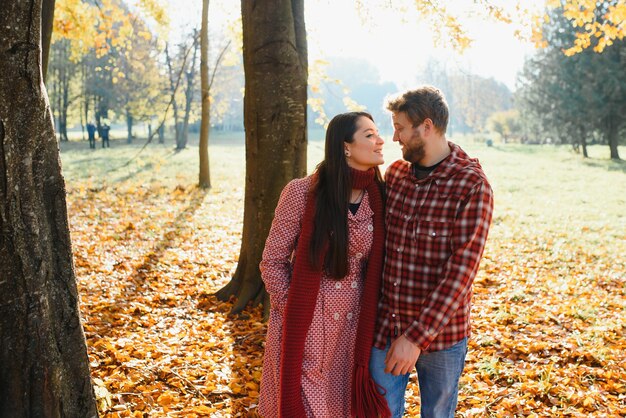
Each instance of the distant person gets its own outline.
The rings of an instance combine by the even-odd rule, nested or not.
[[[103,118],[101,122],[101,127],[100,134],[102,141],[102,148],[109,147],[110,147],[109,140],[110,123],[108,119],[109,118]]]
[[[371,116],[364,112],[351,112],[337,115],[330,122],[326,132],[325,157],[311,176],[290,181],[282,191],[260,264],[261,274],[270,298],[271,305],[264,357],[258,412],[265,418],[286,417],[349,417],[356,411],[358,417],[390,416],[384,399],[376,390],[367,370],[374,329],[383,263],[384,226],[383,183],[378,166],[384,162],[382,151],[384,143]]]
[[[447,140],[448,107],[442,93],[434,87],[426,86],[405,93],[387,102],[387,109],[391,112],[394,130],[393,140],[399,143],[404,158],[389,165],[385,175],[387,191],[386,210],[386,256],[383,277],[383,284],[374,344],[370,360],[370,369],[374,379],[384,393],[393,417],[400,417],[404,414],[405,392],[411,371],[416,369],[419,383],[421,418],[453,418],[457,404],[459,379],[464,366],[470,327],[470,306],[473,281],[479,266],[492,218],[493,192],[478,160],[469,157],[458,145]]]
[[[89,121],[86,126],[88,134],[89,145],[90,149],[95,149],[96,147],[96,140],[95,136],[96,132],[96,125],[92,122],[94,121]]]

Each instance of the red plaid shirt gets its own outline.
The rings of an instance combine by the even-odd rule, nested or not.
[[[436,351],[448,348],[470,334],[471,287],[481,259],[492,217],[493,203],[493,191],[477,160],[471,158],[458,146],[449,142],[451,154],[427,177],[419,181],[413,174],[411,164],[401,159],[393,163],[385,173],[387,191],[386,214],[386,258],[383,276],[383,285],[374,345],[383,350],[389,336],[393,339],[402,334],[423,350]]]

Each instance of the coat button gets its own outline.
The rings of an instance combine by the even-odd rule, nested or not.
[[[353,315],[350,311],[349,313],[347,313],[346,317],[349,321],[350,320],[353,318]]]
[[[354,289],[357,288],[358,284],[356,281],[354,281],[351,283],[351,287]]]
[[[341,283],[337,282],[335,285],[336,290],[337,289],[340,289],[341,287]]]
[[[355,254],[355,257],[358,259],[362,258],[363,254],[359,252]]]
[[[368,231],[370,231],[370,232],[374,230],[373,224],[372,226],[371,224],[367,226]]]
[[[335,320],[339,320],[340,316],[339,313],[335,313],[333,316],[333,317]]]

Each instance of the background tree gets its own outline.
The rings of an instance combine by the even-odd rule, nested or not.
[[[254,2],[242,0],[243,50],[245,77],[244,118],[246,133],[246,176],[242,243],[237,269],[231,281],[217,293],[218,298],[225,300],[234,295],[238,298],[232,309],[233,313],[241,312],[249,301],[264,302],[264,309],[269,313],[269,301],[261,280],[258,266],[280,192],[291,179],[304,176],[306,171],[307,134],[306,130],[308,58],[304,14],[304,0],[262,0]]]
[[[65,186],[61,172],[60,159],[47,97],[42,78],[41,43],[49,34],[42,34],[42,1],[4,0],[0,15],[0,26],[3,32],[0,39],[0,109],[0,342],[0,416],[13,417],[96,417],[97,412],[94,394],[90,378],[86,345],[80,320],[65,196]]]
[[[575,42],[579,35],[566,17],[566,11],[552,8],[542,30],[545,44],[544,49],[538,52],[534,58],[528,61],[520,78],[521,84],[516,101],[523,110],[525,120],[532,118],[532,124],[538,124],[544,136],[552,136],[563,142],[572,144],[576,149],[581,148],[585,157],[588,137],[598,138],[609,146],[611,159],[618,159],[619,132],[624,129],[626,122],[626,74],[623,70],[626,65],[626,40],[618,40],[603,48],[601,53],[594,52],[594,48],[586,48],[573,55],[563,53],[569,45]],[[603,2],[605,6],[596,8],[596,21],[602,21],[610,7],[610,2]]]
[[[509,109],[511,110],[494,112],[487,120],[487,128],[492,131],[500,135],[503,143],[507,143],[512,140],[517,140],[521,139],[521,128],[519,111],[516,109]]]
[[[189,126],[190,118],[192,109],[192,105],[197,97],[198,88],[197,87],[197,62],[198,50],[201,49],[201,31],[194,29],[192,33],[193,42],[191,60],[187,68],[184,72],[185,78],[185,105],[183,117],[180,141],[177,144],[177,149],[181,149],[185,148],[188,142]],[[208,36],[208,16],[207,18],[207,38]],[[205,99],[201,96],[201,102]],[[203,8],[204,6],[204,0],[203,1]]]
[[[209,13],[209,0],[203,0],[201,29],[200,33],[201,55],[201,100],[202,112],[199,145],[199,186],[203,188],[211,188],[209,156],[208,149],[210,122],[210,104],[209,71],[208,55],[209,47],[208,21]]]

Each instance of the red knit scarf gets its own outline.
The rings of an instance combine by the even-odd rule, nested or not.
[[[314,221],[316,199],[314,193],[309,193],[303,217],[302,227],[296,251],[295,263],[288,293],[288,297],[284,317],[280,372],[280,418],[305,418],[306,414],[301,393],[302,387],[301,383],[303,356],[306,337],[311,323],[318,296],[322,272],[313,267],[309,261],[309,247],[315,226]],[[373,339],[384,257],[384,219],[382,195],[375,179],[375,170],[361,171],[351,169],[352,189],[367,189],[370,206],[374,213],[374,229],[373,242],[367,266],[354,352],[355,367],[352,382],[352,416],[360,418],[379,417],[391,417],[385,398],[378,392],[376,384],[369,374],[369,360]]]

